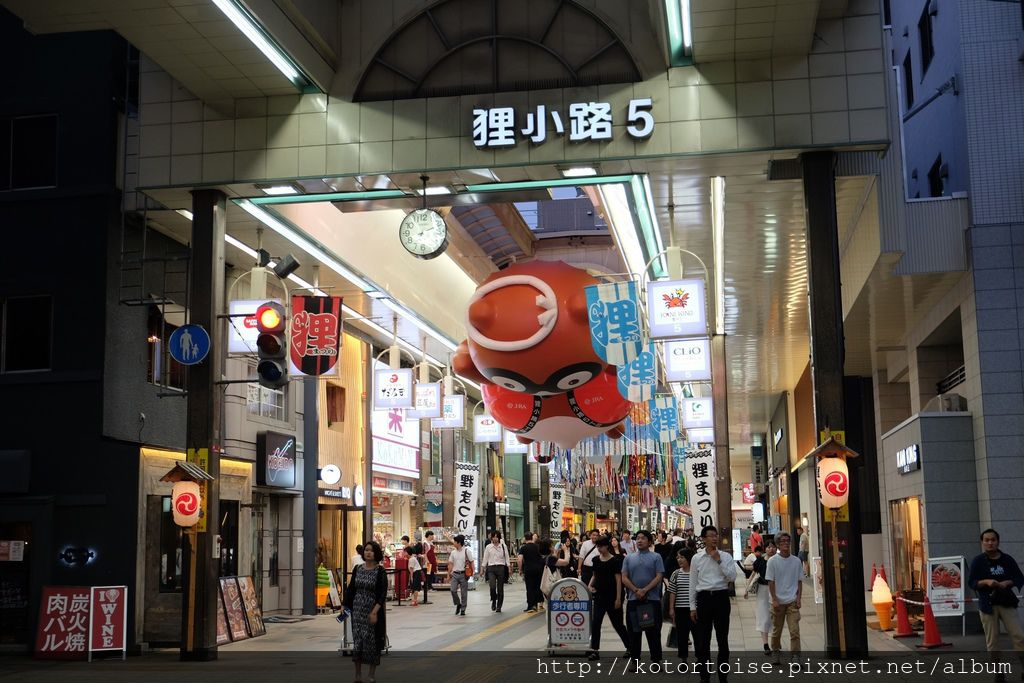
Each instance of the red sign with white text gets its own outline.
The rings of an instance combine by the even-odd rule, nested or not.
[[[127,586],[106,586],[91,588],[91,610],[89,624],[89,651],[126,650],[127,600]]]
[[[35,657],[42,659],[87,659],[87,634],[90,608],[88,587],[44,586],[41,598],[35,652]]]
[[[290,354],[292,367],[301,374],[315,376],[337,373],[336,365],[338,360],[342,333],[341,316],[342,297],[292,296],[292,314],[290,338]]]

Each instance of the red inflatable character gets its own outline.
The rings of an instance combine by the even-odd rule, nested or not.
[[[631,405],[617,390],[614,366],[609,366],[594,352],[590,339],[585,287],[599,282],[584,271],[561,262],[537,261],[512,266],[486,279],[470,300],[467,325],[469,338],[461,343],[452,362],[457,374],[482,383],[484,404],[499,423],[519,435],[521,443],[542,439],[570,449],[582,439],[606,432],[615,437],[621,435],[621,424]]]

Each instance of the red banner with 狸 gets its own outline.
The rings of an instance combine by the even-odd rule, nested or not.
[[[342,332],[341,317],[342,297],[292,296],[292,316],[289,347],[291,364],[294,370],[304,375],[317,376],[336,373]]]
[[[90,588],[84,587],[44,586],[41,598],[35,652],[35,657],[42,659],[86,659],[88,654],[87,649],[87,640],[90,610]]]

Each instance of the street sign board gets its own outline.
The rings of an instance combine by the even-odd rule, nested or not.
[[[183,365],[194,365],[204,360],[210,351],[211,343],[209,334],[201,325],[189,324],[180,327],[173,331],[168,342],[169,352],[172,358]]]

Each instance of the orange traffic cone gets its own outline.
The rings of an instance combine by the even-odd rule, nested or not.
[[[906,607],[902,597],[899,593],[896,597],[897,627],[896,632],[891,635],[895,638],[913,637],[916,635],[912,629],[909,620]]]
[[[880,570],[879,574],[884,582],[888,585],[888,580],[886,574],[884,564],[882,564],[880,568]]]
[[[872,572],[870,580],[867,585],[867,590],[870,591],[875,582],[877,575],[877,567],[875,563],[873,563],[872,568]]]
[[[924,609],[924,619],[925,625],[923,642],[916,647],[919,649],[930,649],[942,647],[952,646],[952,643],[942,642],[940,634],[931,607],[929,598],[926,595],[924,599],[925,604]]]

